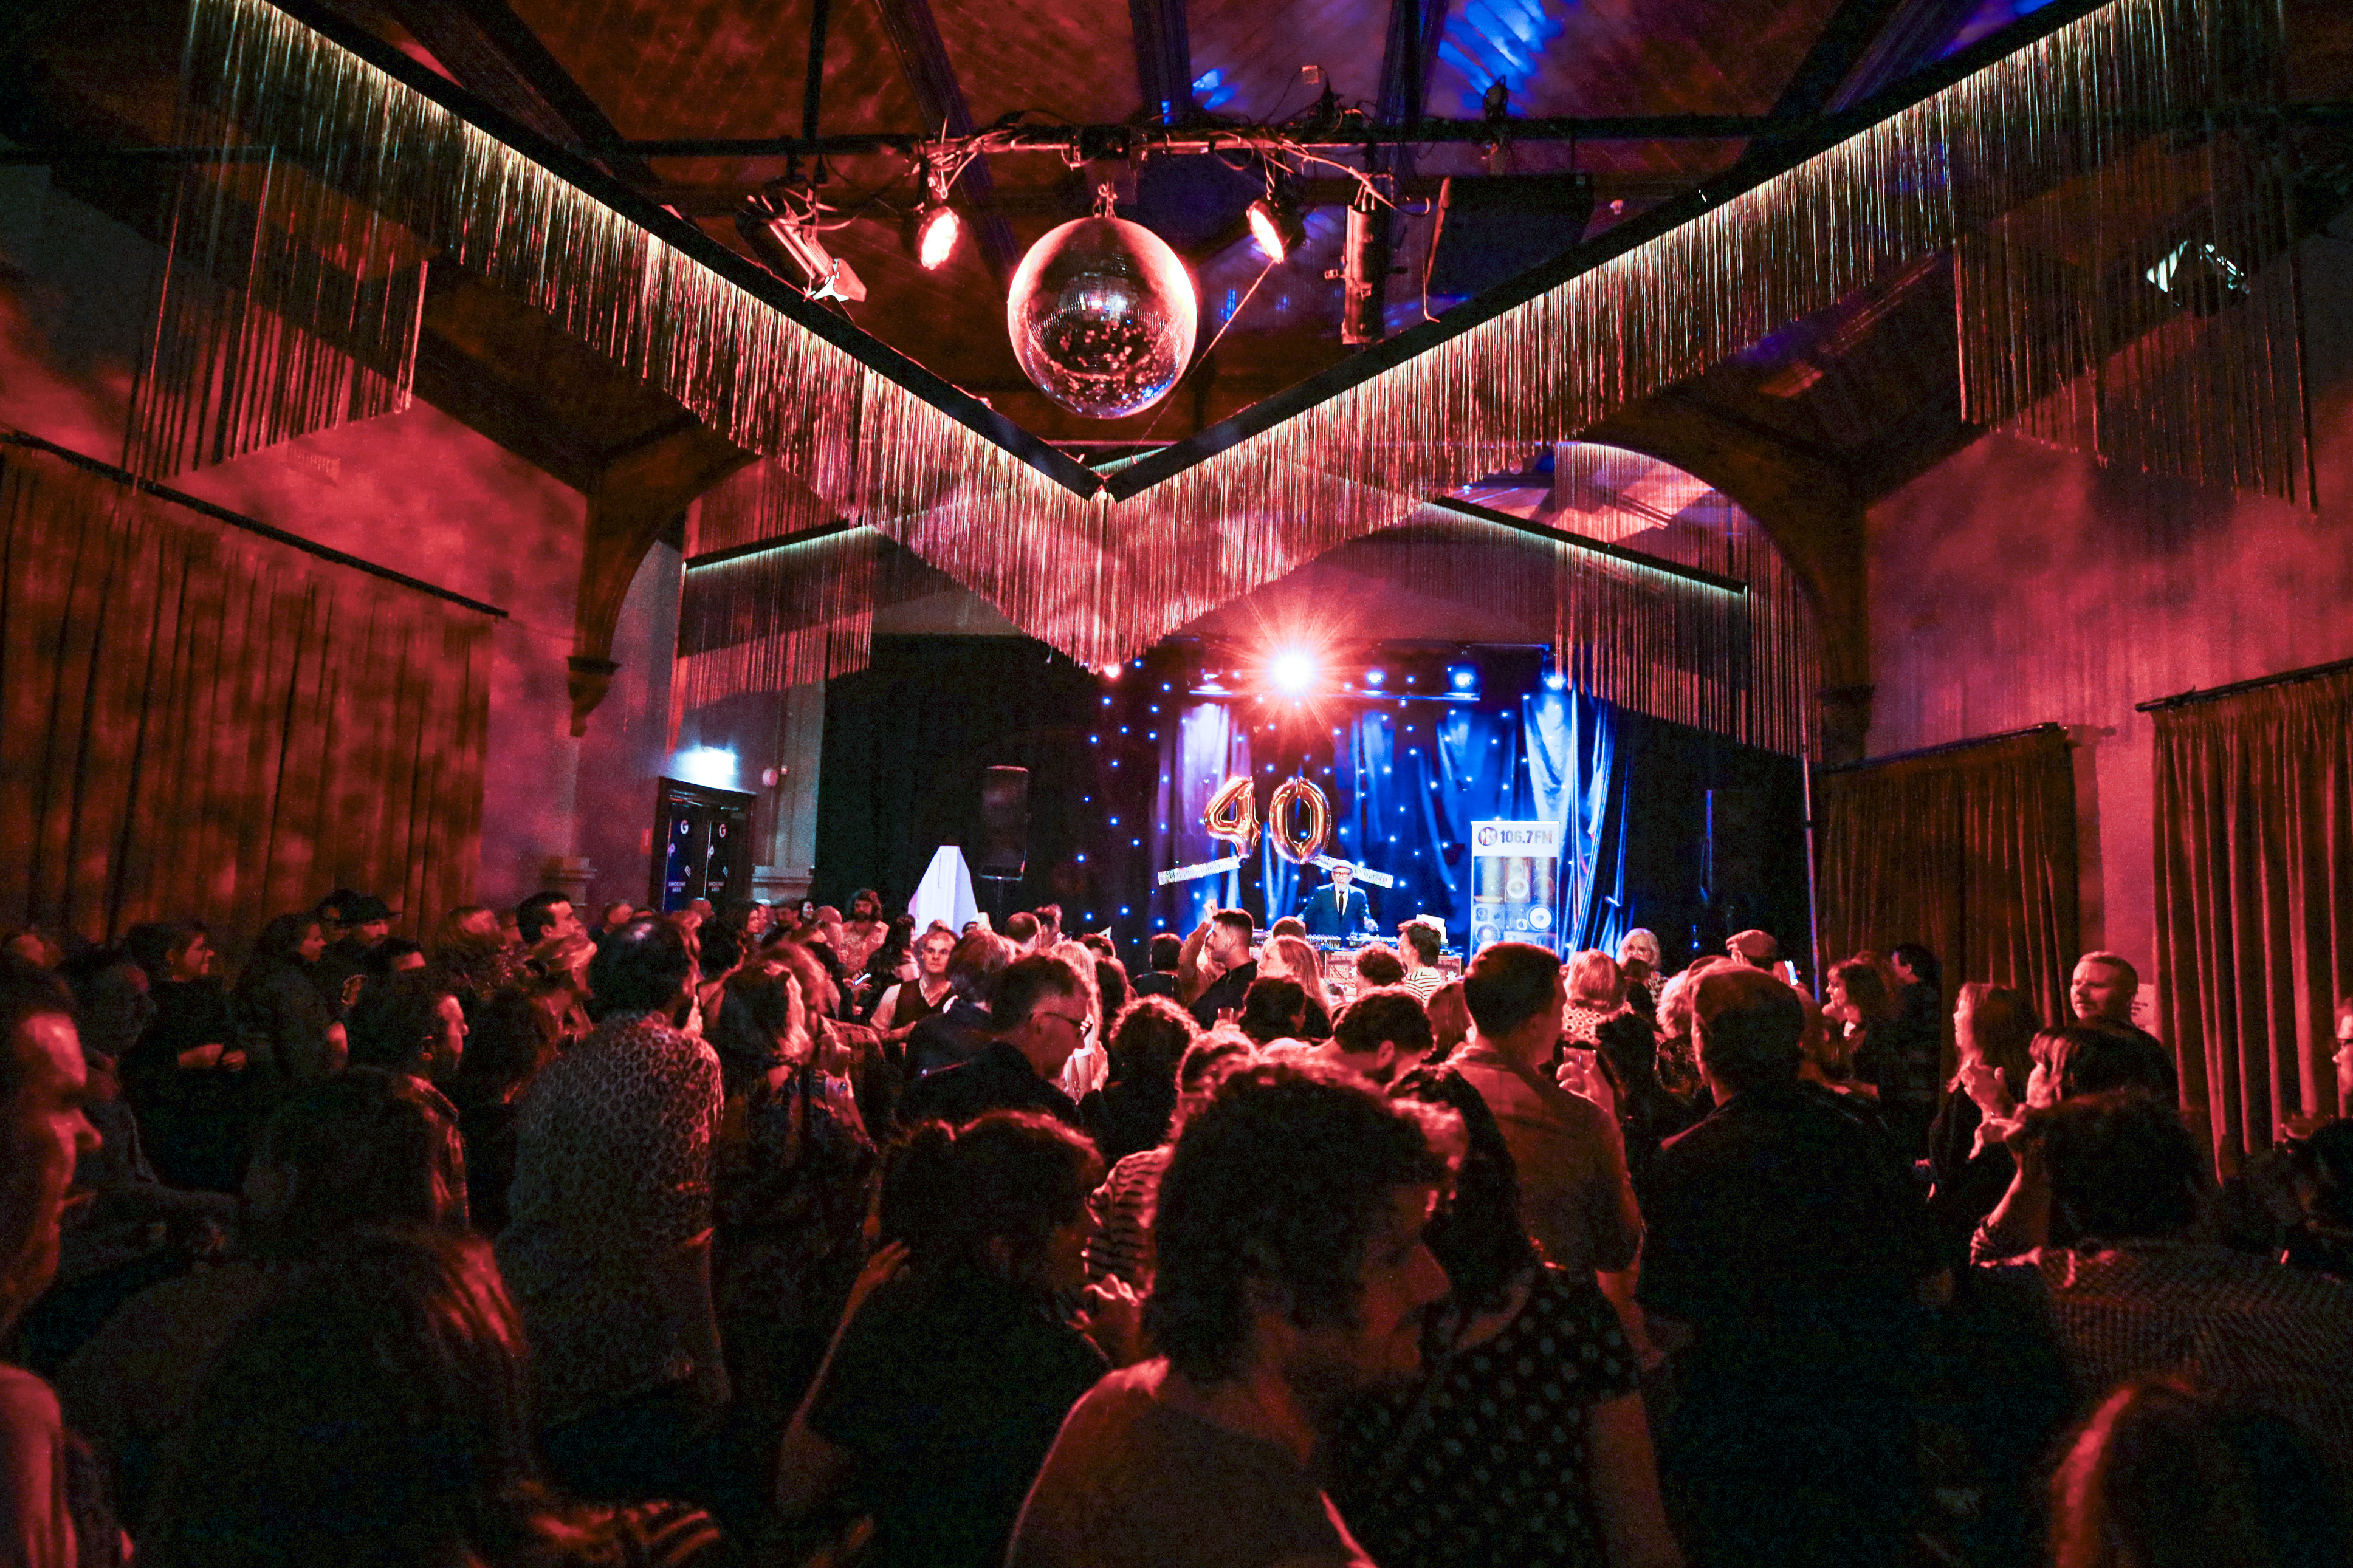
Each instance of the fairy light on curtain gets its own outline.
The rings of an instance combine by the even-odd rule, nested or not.
[[[135,405],[132,466],[160,474],[395,405],[407,395],[422,300],[421,257],[440,254],[538,308],[797,485],[738,514],[738,543],[839,518],[895,538],[1057,648],[1093,665],[1126,658],[1189,619],[1344,542],[1412,519],[1418,501],[1506,467],[1875,281],[1959,248],[1960,378],[1969,416],[2200,479],[2294,495],[2304,479],[2302,383],[2276,249],[2277,184],[2228,111],[2270,100],[2278,68],[2277,17],[2263,0],[2116,0],[1704,214],[1168,477],[1079,494],[710,268],[261,0],[195,0],[182,141],[276,152],[267,160],[192,166],[181,183],[154,353]],[[2249,280],[2197,315],[2143,278],[2161,260],[2225,256]],[[1683,706],[1717,701],[1694,684]]]

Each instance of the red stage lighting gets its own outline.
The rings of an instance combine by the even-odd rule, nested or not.
[[[960,235],[960,218],[953,209],[943,203],[926,209],[919,219],[916,238],[918,262],[926,270],[934,270],[944,265],[953,253]]]

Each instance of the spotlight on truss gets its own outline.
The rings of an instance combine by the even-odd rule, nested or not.
[[[949,204],[945,184],[936,167],[925,162],[920,174],[925,194],[922,204],[908,223],[904,237],[908,251],[925,270],[936,270],[951,258],[961,235],[961,220]]]
[[[1305,229],[1295,201],[1287,190],[1271,186],[1265,195],[1251,203],[1247,211],[1247,219],[1254,243],[1270,262],[1280,264],[1305,241]]]
[[[1361,191],[1347,209],[1340,279],[1344,284],[1341,331],[1343,343],[1356,346],[1380,342],[1385,332],[1386,285],[1391,257],[1388,218],[1369,189]]]
[[[951,258],[960,237],[961,223],[957,214],[945,204],[924,207],[916,216],[913,232],[915,258],[925,270],[936,270]]]
[[[1317,682],[1318,666],[1314,656],[1306,649],[1293,647],[1277,650],[1269,660],[1267,667],[1267,680],[1275,691],[1286,696],[1300,697],[1309,692]]]
[[[833,255],[823,243],[812,214],[774,205],[756,198],[735,215],[737,231],[760,264],[815,300],[863,301],[868,295],[863,282],[846,260]]]

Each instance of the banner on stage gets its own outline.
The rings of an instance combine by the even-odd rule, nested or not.
[[[1356,879],[1386,889],[1395,887],[1397,879],[1391,875],[1373,870],[1364,866],[1326,855],[1318,855],[1309,862],[1329,872],[1338,867],[1348,867]]]
[[[1157,874],[1156,884],[1166,886],[1240,869],[1243,863],[1241,858],[1229,856],[1216,860],[1167,869]]]
[[[1521,941],[1557,949],[1553,908],[1558,861],[1563,850],[1563,825],[1556,821],[1475,821],[1472,826],[1474,881],[1468,949],[1472,954],[1499,941]]]

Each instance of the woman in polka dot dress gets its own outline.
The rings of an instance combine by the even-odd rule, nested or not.
[[[1427,1237],[1453,1289],[1434,1314],[1418,1384],[1350,1407],[1335,1436],[1332,1493],[1349,1529],[1381,1568],[1679,1568],[1682,1560],[1665,1521],[1639,1385],[1640,1370],[1613,1308],[1590,1276],[1574,1277],[1546,1263],[1517,1218],[1517,1186],[1511,1154],[1481,1097],[1459,1074],[1440,1066],[1412,1072],[1391,1093],[1425,1109],[1424,1121],[1457,1172],[1451,1194],[1434,1215]]]

